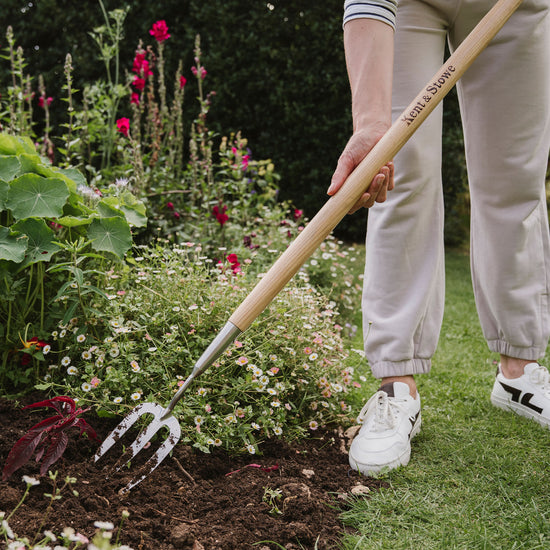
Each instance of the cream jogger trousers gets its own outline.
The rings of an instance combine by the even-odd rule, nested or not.
[[[549,0],[526,0],[458,83],[458,91],[463,124],[471,200],[471,266],[476,303],[483,332],[491,351],[534,361],[544,355],[549,337],[549,310],[550,242],[544,184],[550,144],[550,31]],[[441,175],[442,106],[438,107],[394,159],[396,170],[395,188],[385,203],[377,204],[369,211],[366,244],[366,264],[362,304],[367,358],[375,378],[428,372],[440,333],[444,303],[443,197]],[[443,63],[445,39],[453,50],[493,5],[495,0],[400,0],[397,19],[393,104],[393,115],[397,118]]]

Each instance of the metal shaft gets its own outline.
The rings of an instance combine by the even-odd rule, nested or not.
[[[175,406],[181,398],[184,392],[194,379],[197,377],[215,362],[219,357],[242,331],[231,322],[227,322],[226,324],[218,334],[198,360],[189,376],[174,396],[165,410],[161,420],[166,419],[171,413]]]

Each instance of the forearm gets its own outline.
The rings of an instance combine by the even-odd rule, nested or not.
[[[344,24],[344,42],[346,61],[352,96],[352,104],[353,126],[354,132],[367,128],[379,127],[386,128],[391,125],[391,97],[393,68],[394,34],[393,28],[389,25],[373,19],[354,19]]]

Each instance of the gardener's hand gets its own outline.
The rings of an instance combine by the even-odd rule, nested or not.
[[[334,195],[342,186],[347,178],[382,136],[385,131],[377,131],[364,130],[355,132],[348,142],[338,161],[337,167],[333,175],[330,186],[327,192],[330,195]],[[373,206],[375,202],[384,202],[387,197],[387,191],[391,191],[394,187],[394,166],[392,160],[389,163],[381,168],[379,173],[374,177],[368,190],[360,198],[357,203],[353,206],[349,212],[351,214],[362,208],[369,208]]]

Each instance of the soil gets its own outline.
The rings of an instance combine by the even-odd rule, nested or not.
[[[84,437],[79,438],[76,428],[69,432],[70,442],[63,456],[51,469],[58,471],[57,487],[62,486],[67,475],[77,479],[73,486],[64,490],[45,518],[49,500],[44,494],[56,491],[49,476],[39,477],[39,466],[33,459],[18,470],[5,482],[0,482],[0,509],[9,514],[18,503],[26,487],[22,480],[22,474],[40,479],[40,485],[31,487],[28,497],[10,520],[9,525],[17,535],[31,537],[47,529],[58,535],[67,526],[91,539],[97,530],[93,522],[101,521],[114,523],[113,538],[135,550],[221,550],[322,549],[337,548],[346,529],[339,518],[352,498],[368,498],[368,492],[379,489],[383,482],[360,476],[349,469],[346,451],[348,438],[341,428],[318,431],[314,437],[300,442],[286,443],[280,440],[270,441],[263,445],[261,455],[231,456],[219,449],[208,455],[180,443],[151,475],[124,497],[119,492],[134,476],[148,451],[141,451],[128,468],[106,478],[123,450],[119,443],[96,463],[92,460],[98,444]],[[22,410],[22,405],[42,400],[43,396],[31,395],[17,403],[0,398],[0,465],[2,469],[12,445],[32,426],[50,415],[50,409]],[[101,438],[105,437],[119,420],[84,416]],[[278,510],[267,501],[269,494],[275,490],[281,495],[273,500]],[[122,515],[125,510],[130,513],[118,533]]]

